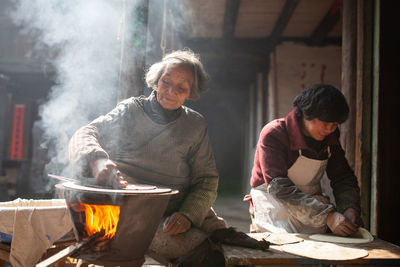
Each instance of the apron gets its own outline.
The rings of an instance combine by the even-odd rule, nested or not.
[[[268,192],[268,188],[265,183],[253,189],[252,188],[251,193],[254,209],[254,213],[253,224],[257,232],[265,232],[263,231],[278,233],[282,232],[293,233],[303,233],[307,234],[314,233],[326,233],[326,226],[319,227],[315,227],[302,223],[287,212],[287,208],[282,205],[273,195]],[[328,158],[325,160],[317,160],[306,157],[302,155],[301,150],[299,150],[299,156],[293,165],[288,170],[288,177],[302,192],[317,199],[322,202],[328,204],[329,200],[322,195],[321,184],[320,182],[326,169],[327,163],[331,155],[330,153],[330,149],[328,146]]]

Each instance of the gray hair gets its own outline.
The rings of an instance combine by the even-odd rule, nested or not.
[[[178,50],[168,54],[163,57],[161,61],[155,63],[150,67],[145,76],[147,86],[157,91],[157,85],[159,80],[167,65],[171,63],[180,65],[185,67],[192,71],[194,80],[191,88],[190,97],[191,100],[197,100],[200,96],[200,94],[207,90],[208,83],[209,79],[200,60],[199,55],[190,50]]]

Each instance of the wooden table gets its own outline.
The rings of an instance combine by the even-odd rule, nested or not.
[[[370,243],[360,244],[354,244],[350,247],[364,249],[368,251],[369,255],[361,259],[341,261],[324,260],[320,260],[302,257],[290,254],[283,251],[281,246],[273,245],[266,251],[245,248],[233,246],[223,245],[223,248],[225,256],[225,267],[242,266],[250,266],[255,267],[270,266],[307,266],[324,265],[349,266],[371,265],[374,266],[400,266],[400,247],[380,239],[376,239]],[[0,267],[3,267],[9,260],[10,245],[6,244],[0,242]],[[68,241],[66,242],[60,242],[48,250],[42,259],[46,258],[75,241]],[[71,265],[64,265],[67,263],[59,263],[55,266],[73,266]]]
[[[224,245],[223,246],[225,257],[225,267],[242,266],[255,266],[259,267],[266,266],[279,266],[283,265],[288,266],[307,266],[318,265],[355,266],[359,265],[386,266],[400,266],[400,247],[380,239],[376,239],[370,243],[358,244],[352,244],[350,247],[364,249],[368,251],[369,255],[361,259],[340,261],[324,260],[320,260],[298,256],[287,253],[282,250],[281,246],[271,245],[267,251],[263,251],[232,246]]]

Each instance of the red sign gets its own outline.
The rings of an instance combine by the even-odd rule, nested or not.
[[[11,151],[10,158],[13,159],[21,159],[22,157],[23,141],[24,121],[25,109],[25,105],[21,104],[16,104],[14,107],[13,127],[12,132],[11,147]]]

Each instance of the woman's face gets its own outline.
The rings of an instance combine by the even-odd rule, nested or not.
[[[174,110],[182,106],[185,100],[189,99],[193,82],[193,76],[192,72],[183,66],[175,63],[167,65],[158,82],[157,87],[157,100],[164,109],[170,110]]]
[[[307,120],[303,119],[303,133],[307,136],[309,136],[318,141],[320,141],[324,140],[326,136],[327,136],[336,130],[339,124],[335,122],[326,122],[322,121],[317,118],[312,119],[314,120]]]

